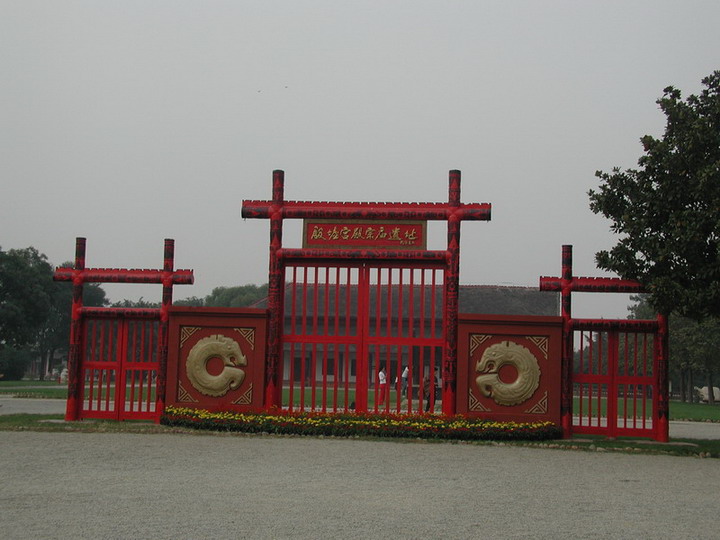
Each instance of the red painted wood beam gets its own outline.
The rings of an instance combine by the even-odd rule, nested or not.
[[[570,325],[572,330],[583,331],[626,331],[655,333],[659,328],[659,324],[657,320],[609,319],[570,319]]]
[[[284,219],[356,219],[421,220],[433,220],[438,221],[447,220],[453,215],[462,220],[491,220],[491,203],[478,203],[462,204],[457,208],[452,208],[446,203],[409,203],[321,202],[299,201],[284,201],[281,208],[275,208],[272,201],[252,200],[243,200],[241,214],[243,218],[258,219],[269,219],[274,212],[279,211]]]
[[[119,318],[153,319],[160,320],[161,316],[161,308],[119,308],[97,307],[81,307],[80,312],[83,317],[100,318],[104,319]]]
[[[165,283],[169,278],[172,284],[194,284],[193,270],[178,270],[170,271],[147,269],[118,269],[112,268],[76,269],[65,267],[61,267],[56,269],[53,277],[55,281],[73,281],[80,280],[84,283],[94,282],[107,283]]]
[[[380,260],[384,259],[395,260],[414,260],[426,262],[431,261],[446,262],[449,256],[447,251],[400,250],[358,250],[336,249],[295,249],[283,248],[277,250],[276,255],[286,261],[294,260],[317,259],[335,259],[347,261],[348,259],[371,260]]]
[[[641,293],[646,291],[642,284],[636,281],[617,278],[611,278],[571,277],[567,285],[572,292],[605,292],[628,293]],[[564,286],[562,278],[544,276],[540,278],[540,291],[562,291]]]

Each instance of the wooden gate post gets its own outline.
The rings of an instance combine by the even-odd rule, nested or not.
[[[659,327],[655,342],[655,350],[653,366],[653,374],[655,378],[655,391],[653,395],[653,427],[656,429],[655,434],[656,440],[663,442],[668,442],[669,438],[669,412],[668,365],[669,353],[668,338],[668,319],[666,315],[660,314],[658,317],[658,323]]]
[[[448,227],[448,240],[447,249],[448,253],[447,270],[445,278],[445,346],[443,352],[443,359],[442,410],[444,415],[454,415],[456,411],[457,389],[456,390],[457,372],[458,307],[460,230],[461,218],[457,211],[460,207],[460,192],[461,174],[459,170],[451,170],[449,174]]]
[[[562,245],[561,276],[561,314],[563,321],[563,333],[561,359],[561,420],[564,438],[572,437],[573,393],[573,383],[572,379],[573,369],[573,355],[574,335],[572,327],[572,316],[571,312],[572,304],[571,298],[572,284],[572,270],[573,260],[572,245]]]
[[[173,271],[174,265],[174,239],[165,239],[164,244],[164,259],[162,279],[163,292],[162,293],[162,302],[160,310],[160,318],[158,330],[159,359],[159,364],[157,384],[156,406],[158,411],[163,411],[165,406],[166,396],[167,367],[168,351],[169,310],[172,305]]]
[[[82,273],[85,268],[86,239],[79,236],[76,240],[76,247],[75,260],[72,274],[73,292],[73,299],[71,313],[70,341],[68,355],[68,393],[65,421],[75,421],[79,418],[80,398],[80,387],[79,383],[81,366],[81,351],[83,339],[82,307],[83,299],[83,281]]]
[[[269,209],[270,229],[269,275],[268,294],[269,321],[268,326],[268,348],[265,385],[265,399],[264,404],[266,408],[278,407],[281,403],[282,381],[282,353],[281,349],[284,318],[284,264],[281,257],[284,195],[284,172],[276,169],[273,173],[272,203]]]

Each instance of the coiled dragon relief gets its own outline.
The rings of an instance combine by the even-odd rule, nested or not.
[[[486,397],[490,397],[500,405],[510,406],[519,404],[530,398],[538,387],[540,379],[540,369],[536,358],[528,349],[517,343],[509,341],[503,341],[487,348],[476,365],[476,372],[480,374],[475,380],[480,392]],[[514,382],[508,383],[501,380],[499,374],[501,368],[507,365],[514,367],[517,372],[517,378]]]
[[[225,395],[229,390],[234,390],[240,387],[245,377],[245,371],[238,366],[247,366],[247,359],[243,354],[238,343],[231,338],[217,334],[201,339],[191,348],[186,361],[186,370],[187,376],[193,387],[203,394],[208,396],[217,397]],[[224,368],[219,375],[211,375],[206,368],[209,360],[217,357],[222,358]]]

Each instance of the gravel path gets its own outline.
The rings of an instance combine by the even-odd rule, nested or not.
[[[0,528],[3,538],[169,538],[467,538],[588,539],[633,538],[717,538],[720,531],[718,516],[720,469],[717,460],[456,444],[408,443],[331,439],[223,436],[0,432],[0,465],[3,479],[0,490]]]

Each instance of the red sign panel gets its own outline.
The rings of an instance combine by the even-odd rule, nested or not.
[[[303,248],[352,249],[426,250],[426,221],[402,221],[380,220],[376,221],[358,220],[322,220],[308,219],[304,221],[303,234]]]

